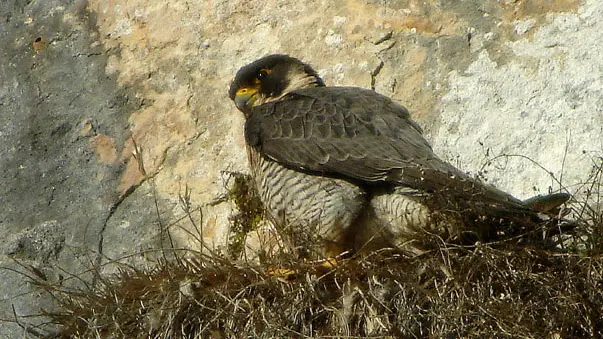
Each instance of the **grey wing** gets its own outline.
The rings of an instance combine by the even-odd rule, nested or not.
[[[367,184],[385,183],[406,186],[427,191],[436,191],[467,200],[474,200],[496,210],[525,210],[526,206],[521,201],[502,191],[472,179],[451,165],[438,158],[422,135],[420,127],[410,119],[408,111],[388,98],[366,89],[346,87],[319,87],[295,91],[280,100],[255,107],[246,123],[245,134],[248,144],[266,157],[293,169],[345,178]]]
[[[249,144],[268,157],[295,169],[341,176],[367,183],[391,183],[425,189],[435,189],[449,181],[449,177],[462,175],[458,170],[435,156],[417,124],[410,119],[408,111],[388,98],[369,90],[345,87],[320,87],[299,90],[278,101],[262,105],[254,109],[246,124],[246,137]]]

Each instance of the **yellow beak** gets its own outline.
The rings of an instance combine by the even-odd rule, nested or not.
[[[256,100],[256,96],[258,91],[258,88],[244,87],[237,90],[235,94],[235,99],[234,99],[236,107],[241,110],[244,111],[250,110]]]

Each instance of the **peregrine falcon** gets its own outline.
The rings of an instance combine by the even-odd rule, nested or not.
[[[410,117],[408,110],[390,99],[371,90],[353,87],[327,87],[312,67],[296,58],[277,54],[264,57],[241,68],[230,86],[229,96],[245,117],[245,137],[251,169],[260,198],[277,226],[294,240],[294,245],[307,251],[312,248],[332,255],[343,250],[352,250],[371,241],[396,246],[413,242],[420,232],[436,233],[448,239],[458,236],[466,225],[453,225],[436,217],[438,210],[430,200],[435,197],[454,202],[457,214],[480,218],[485,217],[512,222],[519,219],[539,219],[540,213],[557,207],[568,199],[568,195],[561,193],[525,202],[472,178],[436,156],[422,134],[422,129]],[[549,201],[554,205],[536,209],[535,206]]]

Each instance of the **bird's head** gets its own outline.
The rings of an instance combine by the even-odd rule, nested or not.
[[[259,59],[239,69],[230,87],[229,94],[230,98],[234,101],[238,109],[246,114],[255,106],[276,100],[293,91],[298,89],[311,87],[324,86],[324,83],[312,67],[295,58],[279,54],[274,54]]]

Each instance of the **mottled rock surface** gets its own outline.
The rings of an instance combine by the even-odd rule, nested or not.
[[[313,64],[328,84],[373,88],[407,106],[426,131],[437,153],[473,174],[484,169],[487,180],[521,198],[565,187],[572,193],[580,193],[580,184],[588,178],[592,158],[603,154],[603,21],[603,3],[597,0],[433,1],[397,1],[345,0],[308,2],[296,1],[99,1],[29,1],[11,0],[0,2],[0,242],[0,266],[21,270],[13,258],[42,270],[53,281],[65,272],[78,273],[97,263],[160,247],[165,239],[160,229],[171,228],[174,246],[199,248],[199,242],[190,239],[194,224],[184,216],[181,200],[188,188],[191,208],[202,208],[193,221],[203,231],[201,236],[210,249],[226,245],[233,204],[226,197],[227,171],[248,172],[242,132],[243,119],[225,94],[237,68],[263,55],[276,52],[290,54]],[[13,319],[11,304],[19,315],[37,313],[40,305],[51,307],[47,300],[40,300],[22,276],[4,268],[0,273],[0,319]],[[23,330],[11,322],[1,322],[0,333],[19,338]],[[502,153],[526,157],[504,157],[489,161]],[[133,261],[144,265],[146,255]],[[560,185],[547,172],[562,180]]]

